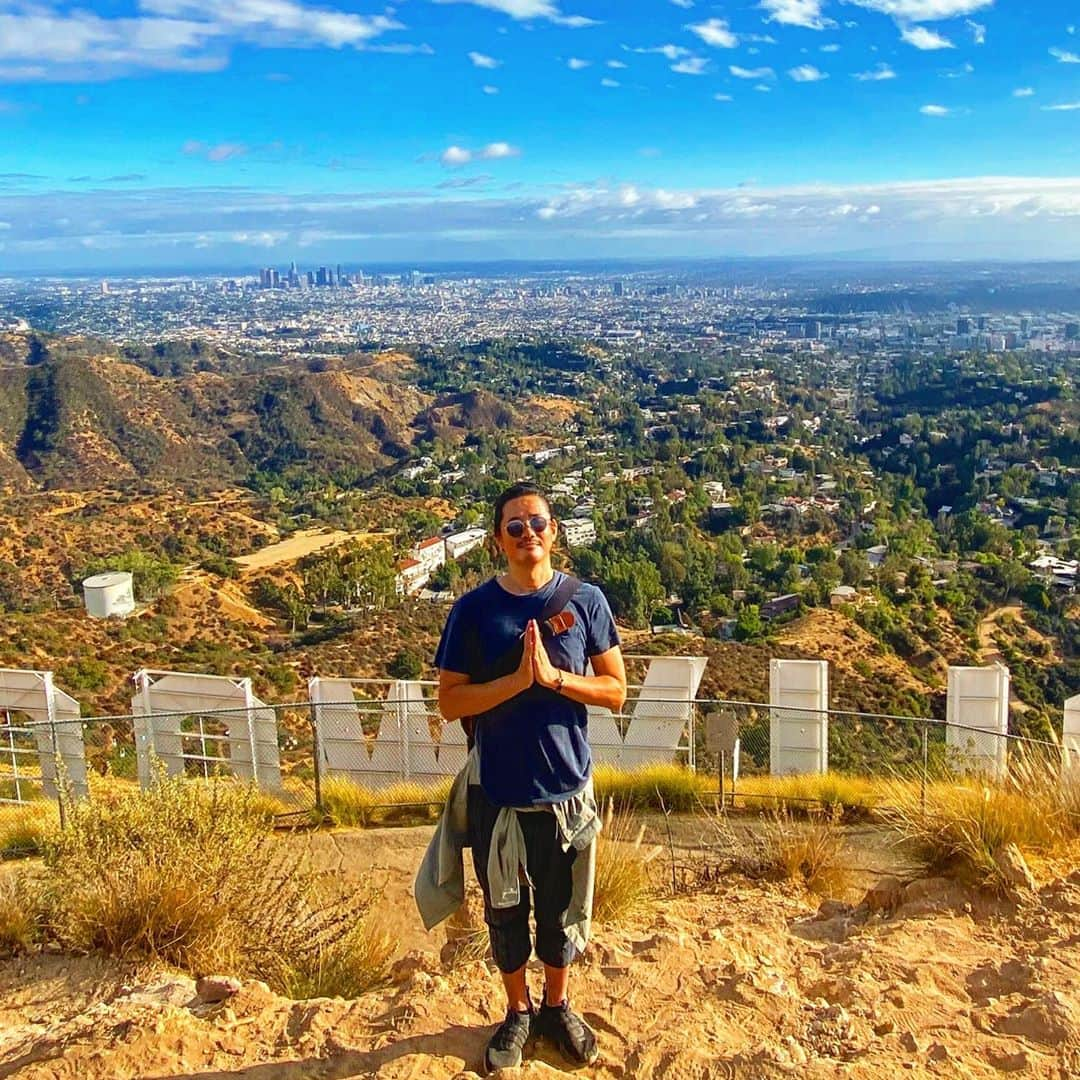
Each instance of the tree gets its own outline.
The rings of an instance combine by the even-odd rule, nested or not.
[[[751,604],[743,607],[738,614],[734,631],[735,639],[742,642],[753,640],[761,636],[764,630],[764,625],[760,615],[760,610],[757,604]]]
[[[869,573],[869,563],[864,553],[853,549],[845,549],[840,555],[838,560],[844,584],[855,587],[862,586]]]
[[[413,650],[406,648],[397,652],[387,665],[387,673],[393,679],[414,680],[419,678],[423,670],[423,664],[419,655]]]

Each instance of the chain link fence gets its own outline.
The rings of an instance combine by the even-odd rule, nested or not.
[[[53,804],[62,815],[66,798],[149,783],[155,770],[204,782],[226,777],[254,783],[275,800],[273,807],[283,819],[322,818],[326,783],[346,782],[376,793],[406,783],[422,798],[463,766],[467,750],[462,725],[441,723],[434,682],[351,679],[313,679],[308,700],[237,708],[206,708],[195,698],[190,707],[47,723],[0,712],[0,828],[14,811]],[[1021,761],[1040,760],[1053,771],[1070,769],[1070,758],[1058,744],[920,717],[783,707],[767,703],[691,698],[681,686],[633,685],[621,714],[589,708],[589,733],[595,762],[626,770],[673,762],[715,777],[726,793],[762,798],[750,781],[773,774],[782,716],[793,722],[785,728],[823,751],[830,771],[853,777],[903,777],[923,782],[972,773],[1004,781]],[[710,717],[723,716],[738,742],[722,755],[705,738]]]

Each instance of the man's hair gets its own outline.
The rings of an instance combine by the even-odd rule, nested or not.
[[[551,511],[550,500],[544,491],[534,483],[528,482],[520,482],[514,484],[502,492],[496,499],[493,505],[493,523],[494,533],[498,533],[501,527],[503,510],[508,502],[524,496],[536,496],[543,500],[547,508],[550,517]]]

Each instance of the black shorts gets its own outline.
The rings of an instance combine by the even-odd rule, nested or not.
[[[564,928],[566,913],[570,904],[573,886],[572,868],[577,854],[576,849],[562,850],[555,815],[547,812],[517,812],[525,842],[527,871],[533,884],[532,891],[522,882],[521,899],[515,907],[498,909],[491,906],[487,867],[492,832],[501,808],[491,803],[480,786],[471,784],[468,789],[468,832],[476,875],[484,895],[485,916],[495,962],[503,973],[513,973],[526,963],[532,950],[529,925],[530,906],[534,909],[536,922],[535,953],[542,962],[553,967],[567,967],[575,957],[575,947],[568,941]]]

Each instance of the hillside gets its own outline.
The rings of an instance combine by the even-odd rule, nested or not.
[[[324,474],[347,469],[366,473],[405,453],[427,422],[425,412],[431,399],[404,382],[405,365],[359,360],[355,370],[276,366],[255,372],[193,370],[176,376],[156,374],[110,347],[74,340],[59,340],[39,349],[32,363],[0,364],[0,482],[17,491],[37,487],[72,490],[175,484],[214,490],[260,470],[280,471],[315,460]],[[469,414],[468,423],[482,423],[482,417]]]

